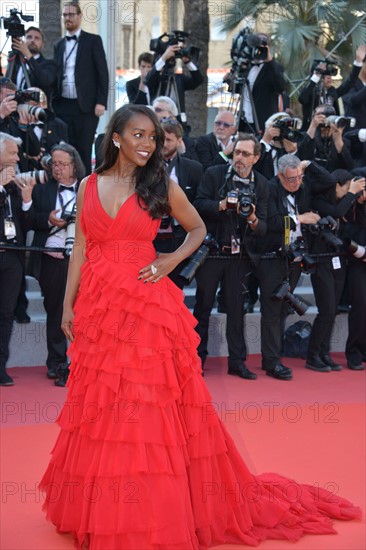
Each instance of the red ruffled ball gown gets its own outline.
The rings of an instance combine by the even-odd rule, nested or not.
[[[156,258],[152,243],[160,223],[139,206],[136,193],[125,202],[114,220],[105,212],[98,197],[96,175],[91,175],[87,183],[81,222],[87,240],[86,257],[75,307],[76,338],[70,348],[71,362],[67,400],[58,419],[61,430],[53,450],[50,463],[41,483],[41,488],[46,491],[45,512],[60,532],[72,532],[78,548],[86,546],[94,550],[169,550],[202,549],[225,542],[256,545],[266,538],[296,540],[306,533],[335,533],[330,517],[345,519],[360,518],[361,512],[349,502],[311,486],[301,485],[274,474],[254,476],[248,471],[231,438],[210,405],[211,397],[202,378],[200,361],[196,352],[198,337],[194,329],[196,321],[183,303],[183,293],[166,277],[155,285],[138,280],[138,271]],[[287,489],[292,483],[297,497]]]

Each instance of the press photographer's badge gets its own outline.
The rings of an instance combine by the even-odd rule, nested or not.
[[[238,237],[232,236],[231,237],[231,254],[236,254],[240,253],[240,240]]]
[[[341,264],[340,259],[338,256],[336,256],[332,258],[333,270],[339,269],[341,268]]]
[[[4,234],[7,239],[14,239],[16,236],[16,230],[15,225],[12,219],[10,218],[6,218],[8,219],[4,219]]]

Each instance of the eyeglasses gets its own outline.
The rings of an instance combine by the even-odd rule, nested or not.
[[[169,109],[165,108],[162,108],[154,106],[153,108],[156,113],[160,113],[165,111],[169,112]]]
[[[74,12],[72,13],[62,13],[62,17],[64,18],[69,17],[73,17],[81,14],[78,14],[80,13]]]
[[[222,121],[214,121],[214,123],[215,125],[220,127],[221,126],[227,129],[235,125],[233,124],[232,124]]]
[[[296,183],[302,180],[303,178],[303,174],[300,174],[296,176],[292,177],[286,177],[283,173],[282,175],[283,179],[290,183]]]
[[[179,121],[172,117],[163,117],[160,119],[160,123],[167,124],[175,125],[179,125]]]
[[[54,167],[66,167],[72,164],[72,162],[53,161],[51,161],[51,165]]]
[[[254,155],[254,153],[250,153],[245,151],[237,150],[237,149],[233,151],[233,155],[239,156],[240,155],[244,157],[244,158],[248,158]]]

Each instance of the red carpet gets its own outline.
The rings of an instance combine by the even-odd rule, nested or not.
[[[226,363],[224,358],[208,359],[205,380],[213,396],[214,406],[234,438],[239,449],[253,473],[273,471],[306,483],[315,484],[340,494],[365,509],[365,441],[366,437],[365,412],[365,372],[355,372],[345,369],[341,372],[317,373],[304,369],[302,360],[285,359],[285,365],[294,367],[294,380],[290,382],[277,381],[265,376],[259,367],[259,356],[251,356],[247,365],[259,375],[257,381],[247,381],[226,375]],[[0,469],[2,482],[0,550],[70,550],[74,547],[71,537],[57,534],[52,526],[46,522],[41,511],[42,497],[37,490],[37,484],[45,469],[58,429],[53,423],[62,405],[67,390],[55,387],[45,376],[46,367],[12,368],[10,372],[14,379],[16,386],[0,389],[2,429],[0,433],[1,455]],[[338,535],[308,536],[296,543],[268,541],[259,548],[277,550],[287,549],[300,550],[362,550],[366,549],[365,521],[335,522]],[[227,545],[218,547],[222,550],[238,549],[240,546]],[[345,365],[343,354],[333,354],[339,362]]]

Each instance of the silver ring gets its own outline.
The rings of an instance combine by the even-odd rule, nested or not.
[[[151,270],[153,275],[155,275],[157,273],[157,269],[156,266],[152,265],[151,266]]]

